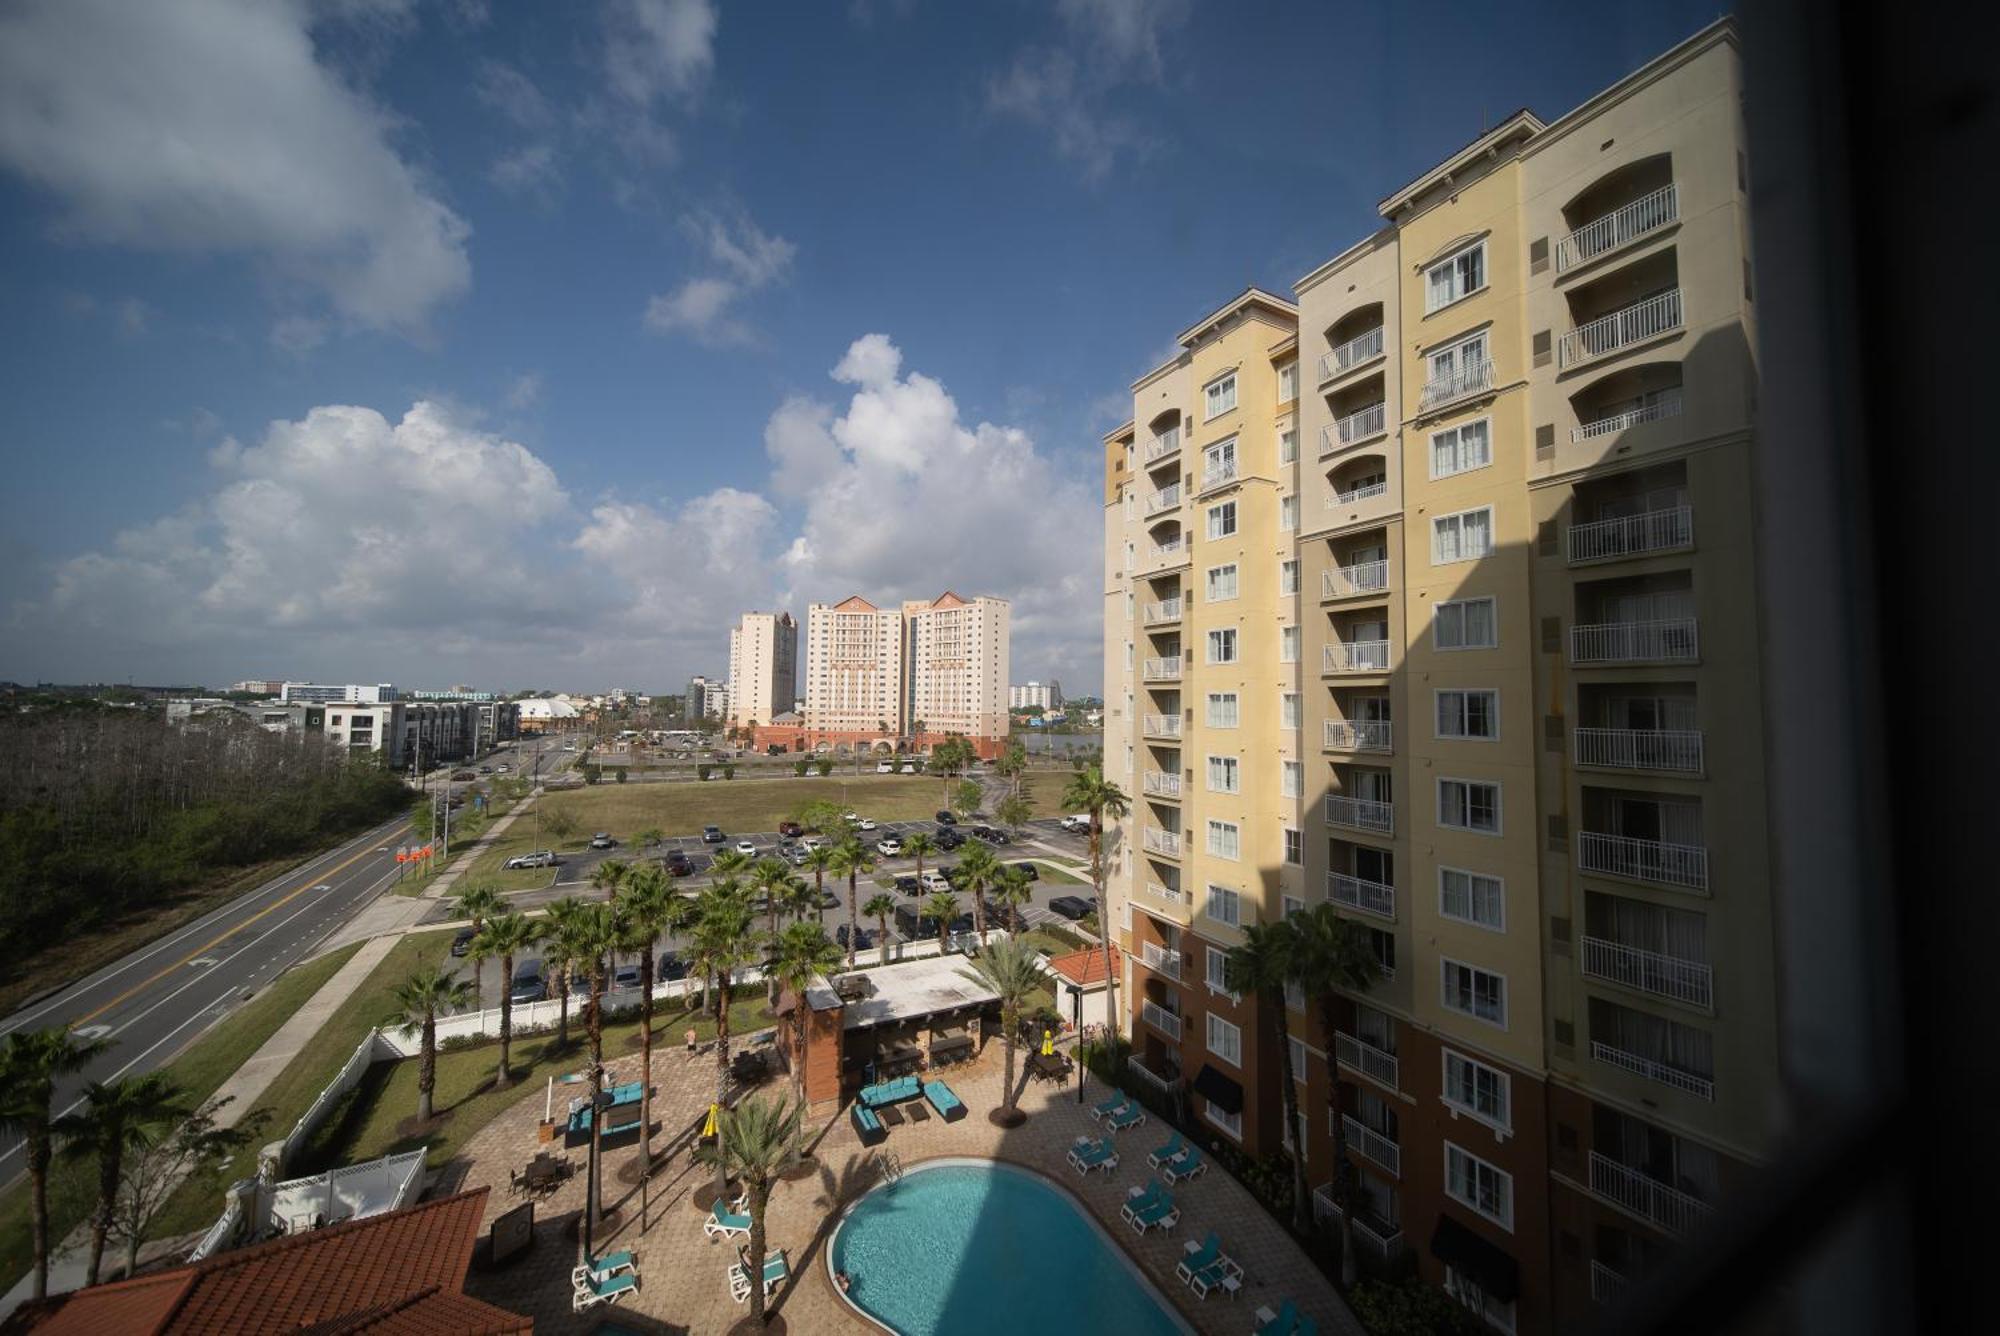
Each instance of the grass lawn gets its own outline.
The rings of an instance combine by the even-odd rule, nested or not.
[[[262,994],[204,1033],[165,1068],[197,1102],[205,1100],[248,1058],[358,949],[358,943],[284,972]],[[64,1164],[58,1160],[50,1188],[51,1237],[58,1240],[86,1218],[94,1195],[93,1166]],[[0,1197],[0,1274],[10,1279],[24,1274],[32,1263],[31,1224],[25,1180]]]
[[[1022,777],[1022,790],[1031,807],[1031,819],[1058,817],[1067,812],[1060,802],[1061,796],[1071,777],[1071,771],[1031,771]],[[988,803],[989,807],[999,799],[993,798]]]
[[[1042,882],[1058,885],[1089,885],[1087,877],[1075,876],[1057,867],[1038,861],[1035,865]]]

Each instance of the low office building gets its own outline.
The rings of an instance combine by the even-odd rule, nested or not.
[[[379,704],[398,700],[397,688],[387,683],[368,685],[355,684],[329,685],[287,681],[281,684],[279,691],[280,699],[287,703],[295,702],[329,704]]]

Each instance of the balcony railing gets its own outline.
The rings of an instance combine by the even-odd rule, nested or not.
[[[1565,332],[1559,343],[1559,365],[1566,368],[1609,354],[1681,327],[1683,320],[1681,290],[1675,287]]]
[[[1323,572],[1323,597],[1331,599],[1369,595],[1386,592],[1389,582],[1389,561],[1383,559],[1346,565],[1336,565]]]
[[[1492,387],[1495,367],[1490,359],[1461,366],[1448,375],[1428,381],[1423,387],[1420,397],[1420,410],[1428,411],[1468,396],[1484,392]]]
[[[1329,898],[1335,903],[1393,921],[1395,917],[1395,889],[1391,886],[1346,874],[1329,872],[1328,877]]]
[[[1178,680],[1182,677],[1183,659],[1177,655],[1164,657],[1150,657],[1145,660],[1144,675],[1148,680]]]
[[[1171,1095],[1179,1080],[1178,1076],[1171,1076],[1153,1071],[1136,1057],[1127,1057],[1126,1068],[1144,1082],[1156,1089],[1163,1095]]]
[[[1168,432],[1160,434],[1148,442],[1145,452],[1145,462],[1149,465],[1177,453],[1181,445],[1180,429],[1176,428]]]
[[[1709,883],[1706,846],[1685,844],[1582,831],[1577,844],[1577,863],[1582,870],[1634,880],[1705,891]]]
[[[1353,1232],[1357,1246],[1369,1249],[1385,1264],[1394,1260],[1403,1251],[1404,1235],[1400,1228],[1379,1220],[1364,1211],[1356,1210],[1353,1219]],[[1323,1184],[1313,1189],[1315,1217],[1319,1219],[1338,1219],[1342,1214],[1334,1199],[1331,1184]]]
[[[1381,355],[1384,349],[1384,327],[1378,326],[1324,353],[1319,360],[1319,374],[1321,381],[1332,379]]]
[[[1389,720],[1337,720],[1323,720],[1323,745],[1325,749],[1382,752],[1392,751],[1393,725]]]
[[[1165,560],[1172,565],[1189,558],[1191,545],[1184,535],[1153,544],[1153,554],[1156,559]]]
[[[1343,1114],[1342,1118],[1349,1146],[1393,1175],[1400,1178],[1400,1148],[1396,1142],[1362,1123],[1352,1115]]]
[[[1322,457],[1362,442],[1384,433],[1386,429],[1386,403],[1376,403],[1336,420],[1322,428],[1320,453]]]
[[[1178,597],[1149,603],[1146,608],[1146,620],[1148,624],[1154,624],[1175,622],[1181,619],[1183,608],[1183,600]]]
[[[1350,797],[1338,794],[1328,794],[1325,798],[1325,820],[1330,825],[1380,834],[1392,834],[1394,809],[1392,803]]]
[[[1332,642],[1323,647],[1323,673],[1354,672],[1385,672],[1389,665],[1389,642],[1385,640]]]
[[[1153,492],[1148,497],[1146,512],[1149,515],[1177,508],[1181,503],[1182,489],[1180,484],[1176,483]]]
[[[1572,564],[1637,556],[1648,553],[1686,548],[1693,544],[1691,506],[1680,506],[1569,526],[1567,533],[1567,561]]]
[[[1182,980],[1183,960],[1182,953],[1164,948],[1155,943],[1147,942],[1142,945],[1142,959],[1147,968],[1176,981]]]
[[[1605,939],[1586,935],[1583,939],[1583,974],[1691,1006],[1707,1008],[1712,1004],[1712,966],[1702,963],[1624,945]]]
[[[1209,461],[1205,466],[1202,477],[1202,486],[1204,490],[1225,484],[1236,479],[1238,475],[1238,463],[1233,458],[1221,461]]]
[[[1177,1041],[1182,1037],[1182,1017],[1150,1001],[1142,1003],[1142,1016],[1145,1021],[1163,1034]]]
[[[1165,902],[1178,905],[1186,903],[1187,898],[1184,892],[1178,889],[1156,882],[1149,881],[1146,885],[1147,892]]]
[[[1344,491],[1335,488],[1330,494],[1327,503],[1329,507],[1355,504],[1385,495],[1389,489],[1385,480],[1366,484]]]
[[[1592,1056],[1597,1060],[1623,1069],[1645,1078],[1695,1095],[1703,1099],[1713,1101],[1714,1095],[1712,1079],[1671,1065],[1665,1062],[1594,1040],[1591,1045]]]
[[[1594,1259],[1590,1263],[1590,1288],[1593,1301],[1599,1303],[1610,1303],[1625,1287],[1627,1282],[1624,1276]]]
[[[1680,389],[1660,393],[1651,401],[1627,411],[1580,425],[1572,430],[1573,442],[1620,432],[1632,426],[1678,416],[1684,410]]]
[[[1630,663],[1691,663],[1699,660],[1698,620],[1694,617],[1678,617],[1646,621],[1575,625],[1570,631],[1570,661],[1576,665]]]
[[[1172,738],[1179,738],[1182,734],[1183,719],[1178,715],[1164,715],[1150,714],[1145,716],[1143,727],[1144,733],[1149,736]]]
[[[1179,857],[1181,852],[1181,835],[1177,832],[1171,832],[1149,827],[1144,831],[1143,846],[1147,851],[1171,857]]]
[[[1574,762],[1580,766],[1662,773],[1701,774],[1704,769],[1704,734],[1698,730],[1652,730],[1601,728],[1580,728],[1574,731]]]
[[[1360,1073],[1381,1085],[1393,1090],[1398,1088],[1399,1062],[1397,1056],[1378,1048],[1351,1034],[1341,1033],[1336,1036],[1335,1054],[1338,1064]]]
[[[1143,777],[1143,789],[1147,795],[1176,799],[1181,796],[1182,776],[1177,773],[1168,773],[1149,770]]]
[[[1589,1157],[1590,1188],[1593,1193],[1672,1234],[1684,1234],[1704,1220],[1712,1208],[1698,1198],[1652,1178],[1593,1150]]]
[[[1589,223],[1556,242],[1554,253],[1555,269],[1560,273],[1627,244],[1678,220],[1677,186],[1671,183]]]

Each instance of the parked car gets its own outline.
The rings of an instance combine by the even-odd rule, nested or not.
[[[813,834],[804,837],[801,841],[802,847],[809,851],[820,848],[825,846],[826,842],[824,836]]]
[[[1012,865],[1022,873],[1026,880],[1033,882],[1040,880],[1040,873],[1038,867],[1031,862],[1021,861]]]
[[[1091,903],[1079,897],[1066,895],[1053,898],[1049,905],[1051,911],[1071,921],[1079,920],[1092,911]]]
[[[509,858],[503,864],[504,870],[552,867],[559,865],[560,860],[553,851],[533,851]]]
[[[657,962],[656,980],[678,980],[686,977],[688,970],[687,962],[676,952],[668,951],[662,953]]]
[[[477,935],[475,930],[470,927],[460,929],[456,934],[450,948],[450,954],[454,957],[463,957],[468,954],[471,944]]]
[[[801,867],[805,865],[811,851],[801,844],[795,844],[786,848],[783,853],[784,858],[794,867]]]
[[[917,766],[913,763],[906,762],[900,767],[901,773],[908,774],[912,774],[917,773]]]
[[[538,959],[532,959],[517,964],[510,986],[509,999],[515,1003],[530,1003],[542,1001],[546,990],[546,982],[542,962]]]
[[[933,838],[933,843],[936,848],[946,851],[956,850],[964,844],[966,837],[950,826],[939,826]]]
[[[751,840],[738,840],[734,846],[736,852],[747,857],[754,857],[757,852],[757,847]]]
[[[933,868],[925,872],[921,880],[925,890],[931,892],[952,891],[954,887],[950,877],[950,871]]]
[[[625,964],[617,967],[612,976],[611,986],[620,989],[639,989],[642,984],[640,968],[634,964]]]
[[[679,877],[690,875],[693,870],[692,860],[686,852],[677,849],[668,853],[663,860],[663,866],[669,875]]]
[[[894,763],[890,762],[878,762],[876,769],[876,773],[881,774],[889,774],[894,772],[896,768]]]
[[[483,775],[489,775],[493,773],[493,767],[490,765],[482,765],[478,768],[478,772]]]
[[[615,847],[618,841],[608,833],[604,832],[594,833],[589,843],[589,847],[595,849],[607,849]]]
[[[940,809],[935,814],[935,820],[941,825],[952,825],[956,823],[956,818],[951,811]]]
[[[901,855],[903,851],[902,841],[893,835],[884,838],[877,842],[876,848],[878,853],[885,857],[896,857]]]
[[[917,896],[923,892],[922,883],[913,875],[901,875],[894,879],[895,889],[900,893],[910,896]]]
[[[468,769],[463,769],[452,772],[450,778],[454,781],[462,782],[473,781],[476,777],[473,771]]]
[[[1090,828],[1090,816],[1086,813],[1064,815],[1058,824],[1062,830],[1081,834],[1087,834]]]
[[[1004,844],[1009,842],[1007,834],[1003,831],[986,824],[982,824],[972,827],[972,835],[993,844]]]
[[[708,825],[703,827],[702,841],[707,844],[719,844],[725,842],[726,836],[719,826]]]
[[[779,823],[778,832],[782,837],[793,838],[801,836],[805,833],[805,828],[798,821],[786,820]]]
[[[874,935],[868,928],[856,927],[853,931],[855,950],[867,950],[875,944]],[[844,948],[848,945],[849,924],[841,923],[836,926],[835,939],[838,945]]]
[[[855,820],[854,824],[859,831],[867,832],[871,832],[877,829],[877,823],[872,819],[863,817]]]

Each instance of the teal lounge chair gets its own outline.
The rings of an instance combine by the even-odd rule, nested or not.
[[[1129,1223],[1133,1220],[1137,1213],[1155,1204],[1164,1191],[1161,1185],[1155,1180],[1150,1180],[1143,1190],[1136,1189],[1128,1195],[1128,1199],[1121,1207],[1121,1217]]]
[[[1093,1107],[1091,1115],[1095,1121],[1124,1111],[1128,1103],[1128,1097],[1121,1092]]]
[[[1204,1172],[1208,1166],[1198,1147],[1189,1145],[1181,1156],[1161,1167],[1161,1171],[1169,1183],[1186,1180]]]
[[[1299,1324],[1299,1318],[1294,1301],[1286,1298],[1276,1314],[1255,1328],[1254,1336],[1288,1336]]]
[[[1317,1325],[1315,1320],[1301,1316],[1294,1328],[1294,1336],[1317,1336]]]
[[[1136,1211],[1130,1221],[1136,1232],[1143,1234],[1152,1228],[1172,1229],[1179,1219],[1180,1211],[1169,1192],[1162,1190],[1151,1204]]]
[[[621,1250],[590,1261],[588,1268],[578,1268],[578,1270],[588,1270],[589,1278],[595,1281],[626,1272],[636,1272],[636,1255],[629,1250]]]
[[[638,1290],[638,1281],[635,1274],[627,1273],[597,1281],[578,1277],[573,1284],[573,1311],[580,1312],[595,1305],[615,1302],[621,1295]]]
[[[724,1238],[738,1234],[747,1235],[753,1222],[749,1216],[719,1203],[711,1211],[703,1226],[705,1235],[713,1239],[719,1237]]]
[[[1134,1104],[1121,1113],[1110,1118],[1107,1124],[1112,1131],[1116,1132],[1143,1125],[1147,1117],[1142,1107]]]
[[[1110,1141],[1098,1141],[1082,1147],[1073,1148],[1067,1155],[1069,1163],[1082,1175],[1086,1175],[1093,1170],[1102,1169],[1108,1172],[1116,1168],[1119,1159]]]
[[[1219,1235],[1214,1231],[1210,1231],[1201,1245],[1197,1245],[1190,1241],[1186,1246],[1186,1255],[1176,1268],[1176,1277],[1185,1283],[1190,1281],[1193,1275],[1202,1271],[1214,1263],[1221,1250]]]
[[[789,1277],[788,1261],[782,1249],[775,1249],[768,1254],[762,1269],[762,1282],[766,1297]],[[728,1276],[733,1298],[738,1302],[747,1301],[750,1291],[743,1261],[730,1267]]]
[[[1148,1159],[1151,1166],[1155,1168],[1170,1160],[1178,1159],[1188,1146],[1181,1132],[1176,1131],[1167,1142],[1149,1154]]]

